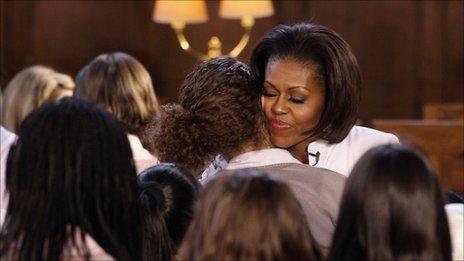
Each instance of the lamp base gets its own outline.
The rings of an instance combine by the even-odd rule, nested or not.
[[[184,34],[185,24],[184,22],[172,22],[171,27],[175,32],[179,43],[181,48],[192,55],[201,60],[205,60],[217,57],[222,55],[222,43],[218,37],[214,36],[208,41],[208,51],[207,55],[201,53],[192,48],[189,43]],[[249,41],[251,30],[254,24],[254,18],[251,16],[244,16],[241,20],[241,25],[245,31],[241,38],[239,43],[227,54],[232,57],[237,57],[241,53],[248,43]]]

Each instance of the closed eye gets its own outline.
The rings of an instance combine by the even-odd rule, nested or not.
[[[305,99],[298,98],[294,97],[291,97],[289,100],[293,103],[299,104],[303,104],[305,101]]]

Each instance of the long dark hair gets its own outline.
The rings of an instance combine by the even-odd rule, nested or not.
[[[384,145],[372,149],[365,154],[356,165],[348,178],[345,188],[336,229],[333,239],[329,260],[451,260],[450,236],[442,193],[433,170],[422,155],[412,149],[399,145]]]
[[[193,208],[199,193],[200,185],[198,181],[188,169],[171,163],[162,163],[144,170],[138,177],[138,182],[140,193],[140,200],[144,208],[147,228],[154,231],[153,237],[144,239],[150,242],[150,246],[154,248],[153,253],[157,253],[153,256],[153,260],[169,260],[173,257],[185,234],[193,216]]]
[[[25,260],[59,260],[67,241],[74,241],[80,231],[82,236],[89,235],[108,253],[117,259],[141,259],[142,247],[142,218],[137,200],[138,196],[135,170],[129,145],[123,125],[113,116],[84,101],[71,98],[66,98],[58,102],[47,104],[31,113],[20,126],[17,143],[13,145],[8,156],[6,172],[6,188],[10,196],[4,225],[1,232],[1,257]],[[88,248],[84,247],[84,253],[89,257]]]
[[[328,141],[330,143],[338,143],[346,137],[356,121],[361,91],[361,75],[358,63],[349,44],[334,31],[324,26],[307,23],[301,23],[293,25],[280,25],[274,28],[260,40],[254,49],[251,58],[251,67],[258,77],[262,90],[267,64],[274,59],[293,59],[305,67],[315,66],[317,76],[323,80],[325,91],[325,102],[324,109],[319,122],[312,131],[312,135]]]
[[[199,198],[195,214],[178,254],[179,260],[317,260],[321,257],[310,231],[301,207],[288,185],[267,175],[263,172],[248,170],[240,170],[230,175],[226,174],[218,176],[207,183]]]

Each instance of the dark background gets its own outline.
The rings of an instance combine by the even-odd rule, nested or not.
[[[424,103],[443,102],[463,102],[463,20],[464,6],[463,1],[274,1],[275,14],[271,17],[256,20],[250,43],[241,55],[241,60],[247,62],[253,47],[264,34],[277,24],[288,24],[304,21],[311,21],[333,28],[351,45],[359,61],[363,75],[363,99],[360,115],[360,119],[387,118],[420,118]],[[175,100],[177,89],[185,76],[198,61],[182,51],[178,45],[174,33],[168,25],[154,23],[151,19],[153,1],[1,1],[1,31],[0,84],[3,89],[13,75],[23,68],[35,64],[49,65],[59,71],[75,76],[79,69],[99,54],[117,51],[127,52],[140,60],[152,75],[156,92],[163,103]],[[208,1],[209,23],[187,26],[186,36],[197,50],[206,51],[206,43],[211,36],[218,35],[223,42],[223,50],[227,52],[237,43],[243,32],[238,20],[227,20],[218,18],[218,1]]]

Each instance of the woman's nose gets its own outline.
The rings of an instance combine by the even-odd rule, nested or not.
[[[271,109],[274,114],[284,114],[288,112],[288,107],[286,102],[282,96],[281,96],[277,98],[272,105]]]

